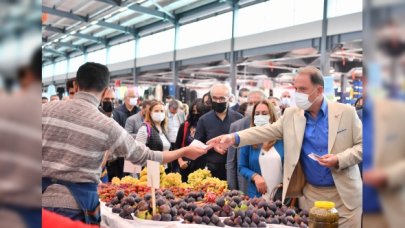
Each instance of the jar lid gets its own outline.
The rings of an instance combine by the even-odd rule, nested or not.
[[[314,206],[320,208],[331,209],[335,207],[335,203],[334,202],[326,201],[315,201]]]

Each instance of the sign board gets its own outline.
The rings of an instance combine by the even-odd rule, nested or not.
[[[155,189],[159,188],[160,182],[160,164],[161,163],[149,160],[147,162],[147,182],[148,186]]]

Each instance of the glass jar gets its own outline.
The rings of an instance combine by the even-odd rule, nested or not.
[[[335,205],[333,202],[325,201],[317,201],[314,203],[314,207],[311,208],[309,214],[309,228],[337,228],[338,226],[339,215],[337,210],[335,209]]]

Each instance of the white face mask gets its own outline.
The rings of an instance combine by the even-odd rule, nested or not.
[[[281,100],[281,105],[289,107],[291,104],[291,99],[287,97],[282,97]]]
[[[251,116],[252,114],[253,109],[254,105],[248,105],[246,110],[246,114],[247,116]]]
[[[298,108],[300,108],[304,110],[308,110],[316,100],[318,97],[312,102],[309,101],[309,96],[313,94],[312,93],[316,91],[315,89],[314,91],[309,94],[302,93],[296,92],[295,93],[295,102]]]
[[[159,112],[153,112],[151,115],[153,121],[156,122],[162,122],[165,118],[165,113]]]
[[[139,99],[135,98],[130,98],[130,105],[132,106],[136,106],[137,104],[137,100]]]
[[[255,115],[254,118],[254,124],[257,126],[261,126],[269,123],[270,117],[270,115]]]

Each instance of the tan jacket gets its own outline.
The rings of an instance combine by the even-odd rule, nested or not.
[[[374,108],[374,146],[375,150],[374,165],[376,168],[383,169],[388,175],[388,185],[386,189],[381,189],[380,194],[380,198],[384,213],[391,228],[392,227],[403,227],[403,220],[405,213],[405,118],[405,104],[397,101],[383,100],[375,101]]]
[[[359,207],[362,203],[362,182],[357,164],[362,161],[362,124],[353,107],[344,104],[328,102],[328,120],[329,124],[328,147],[329,152],[337,155],[339,162],[339,169],[332,168],[332,175],[337,189],[342,200],[347,208],[352,209]],[[287,197],[297,197],[302,196],[302,191],[306,181],[299,161],[306,123],[306,119],[303,110],[296,108],[288,108],[277,122],[260,127],[256,127],[245,130],[238,133],[240,137],[240,146],[262,143],[269,140],[284,139],[284,152],[283,199]]]

